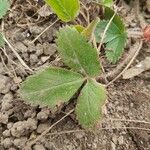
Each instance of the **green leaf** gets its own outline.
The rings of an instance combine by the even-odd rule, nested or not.
[[[92,37],[97,24],[98,23],[100,19],[97,17],[86,27],[86,28],[80,25],[74,25],[73,28],[74,26],[76,30],[89,40],[91,40]]]
[[[80,25],[74,25],[73,27],[80,33],[86,28]]]
[[[0,48],[4,46],[5,42],[3,38],[3,36],[1,32],[0,35]]]
[[[106,90],[105,89],[102,85],[91,79],[90,78],[87,82],[87,83],[83,88],[81,92],[79,97],[78,98],[78,102],[76,108],[77,119],[78,119],[80,124],[85,128],[89,128],[88,129],[95,127],[100,120],[102,116],[102,111],[101,109],[105,102],[107,98],[106,94]]]
[[[125,35],[127,34],[122,34],[117,36],[116,34],[116,39],[115,39],[111,41],[106,44],[106,56],[108,60],[114,64],[119,60],[122,55],[122,54],[124,50],[125,45],[127,36]]]
[[[9,4],[8,0],[0,0],[0,19],[4,16],[9,8]]]
[[[106,56],[109,61],[113,63],[116,63],[120,58],[123,52],[127,37],[127,36],[126,32],[122,32],[118,26],[112,22],[107,31],[103,42],[106,43]],[[98,42],[100,42],[101,36],[102,36],[106,26],[107,26],[107,25],[109,21],[102,21],[100,22],[99,22],[95,31],[95,35],[97,43]]]
[[[120,31],[125,32],[125,27],[123,22],[120,16],[116,14],[112,22],[115,24],[116,24],[116,25],[119,29]],[[112,8],[105,7],[104,19],[106,20],[110,20],[114,14],[115,13],[114,10],[110,9]]]
[[[86,41],[88,40],[80,34],[75,28],[72,28],[68,26],[67,26],[63,28],[62,28],[58,34],[58,38],[56,42],[58,46],[58,50],[66,65],[67,65],[71,68],[77,71],[79,71],[85,75],[92,77],[98,76],[100,74],[101,70],[100,64],[99,61],[99,57],[96,49],[92,47],[92,45]]]
[[[47,68],[47,69],[29,77],[27,80],[22,83],[20,90],[20,94],[23,99],[28,101],[29,102],[34,104],[38,104],[46,106],[48,105],[49,106],[52,108],[57,105],[59,105],[65,102],[68,102],[72,96],[73,96],[83,83],[84,82],[84,78],[79,74],[71,71],[60,68]]]
[[[97,24],[98,23],[100,19],[97,17],[88,25],[89,26],[82,31],[82,35],[84,35],[89,41],[91,39]]]
[[[80,4],[79,0],[45,0],[45,1],[52,9],[62,21],[67,22],[74,20],[77,15],[78,15],[80,8]]]
[[[102,0],[102,3],[104,6],[111,7],[113,6],[113,0]]]
[[[116,14],[113,20],[106,33],[105,38],[103,42],[106,43],[106,56],[109,61],[113,63],[116,63],[120,58],[123,52],[127,38],[127,35],[123,21],[122,21],[120,16]],[[110,19],[111,19],[115,12],[111,9],[107,7],[105,7],[105,11],[104,18],[105,20],[98,23],[96,28],[95,33],[96,41],[99,43],[105,29]]]

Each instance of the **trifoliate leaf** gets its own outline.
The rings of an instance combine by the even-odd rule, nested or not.
[[[5,41],[4,41],[2,33],[0,33],[0,47],[3,47],[5,43]]]
[[[80,34],[75,28],[72,28],[68,26],[67,26],[63,28],[62,28],[58,34],[58,38],[56,42],[58,46],[58,50],[66,65],[67,65],[71,68],[77,71],[79,71],[85,75],[92,77],[98,76],[100,74],[101,70],[97,49],[93,48],[91,44],[87,42],[87,39]]]
[[[107,31],[103,42],[106,43],[106,56],[109,61],[113,63],[116,63],[120,58],[123,52],[124,47],[126,42],[127,37],[126,32],[122,32],[118,26],[112,22]],[[96,41],[99,42],[100,42],[101,36],[102,36],[106,26],[107,26],[107,25],[109,21],[102,21],[100,22],[99,22],[96,28],[95,33]]]
[[[83,83],[84,82],[84,78],[79,74],[71,71],[60,68],[47,68],[47,69],[29,77],[27,80],[22,83],[20,91],[21,97],[31,103],[36,104],[43,105],[47,106],[47,105],[51,107],[51,108],[57,105],[59,105],[65,102],[68,102],[72,96],[73,96]]]
[[[9,8],[9,4],[8,0],[0,0],[0,19],[4,16]]]
[[[91,79],[89,79],[86,84],[81,91],[80,95],[79,95],[77,104],[76,109],[77,119],[78,119],[80,124],[85,128],[89,128],[88,129],[95,127],[100,120],[102,116],[102,111],[101,109],[105,102],[107,97],[106,95],[106,91],[104,87],[102,85]]]
[[[107,58],[110,62],[115,63],[119,60],[123,52],[124,47],[127,39],[127,33],[126,35],[125,27],[122,20],[121,21],[121,17],[116,14],[113,20],[106,33],[105,38],[103,42],[104,43],[106,43],[106,54]],[[102,35],[110,19],[111,19],[115,12],[111,9],[107,7],[105,7],[104,20],[105,18],[105,20],[98,23],[96,28],[95,33],[96,40],[99,44]]]
[[[67,22],[74,20],[77,15],[78,15],[80,8],[80,4],[79,0],[45,0],[45,1],[52,9],[62,21]]]

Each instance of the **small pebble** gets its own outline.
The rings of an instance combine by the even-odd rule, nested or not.
[[[51,57],[47,56],[42,56],[41,59],[42,62],[44,63]]]
[[[5,137],[9,137],[11,135],[10,130],[5,130],[3,133],[4,138]]]
[[[2,100],[1,109],[2,111],[6,111],[12,108],[13,106],[12,102],[13,98],[13,95],[10,93],[9,93],[5,95]]]
[[[4,114],[0,112],[0,123],[7,124],[8,122],[8,115],[6,114]]]
[[[34,146],[33,145],[33,150],[46,150],[43,145],[38,144]]]
[[[50,125],[47,123],[43,123],[39,124],[39,125],[37,129],[37,133],[41,134],[42,133],[47,129],[48,129]]]
[[[76,132],[75,135],[77,139],[80,139],[84,137],[85,135],[85,133],[83,132]]]
[[[17,52],[21,52],[22,53],[27,52],[27,48],[22,42],[18,42],[16,43],[15,44],[15,49]]]
[[[47,6],[49,5],[45,5],[43,6],[39,9],[38,14],[42,17],[46,17],[51,15],[52,14],[52,10],[51,12],[50,7]]]
[[[41,121],[44,121],[48,119],[49,113],[50,113],[48,109],[40,111],[37,115],[37,119]]]
[[[30,61],[31,65],[32,65],[38,62],[38,58],[36,54],[31,54],[30,57]]]
[[[10,79],[11,78],[1,75],[0,76],[0,93],[5,94],[8,92],[9,92],[11,86]]]
[[[124,144],[124,140],[123,136],[120,136],[118,139],[118,141],[119,145],[120,145]]]
[[[14,77],[13,79],[16,85],[17,84],[18,84],[22,82],[22,81],[21,77]]]
[[[18,137],[19,138],[20,137],[28,134],[35,130],[37,127],[37,121],[34,119],[29,118],[27,121],[19,121],[15,123],[14,124],[12,128],[11,129],[11,133],[14,137]]]
[[[13,124],[14,123],[10,122],[7,124],[7,128],[10,129],[12,128]]]
[[[36,110],[35,112],[32,108],[32,110],[27,110],[24,114],[24,118],[34,118],[36,115]]]
[[[56,45],[54,44],[44,43],[43,48],[44,46],[44,54],[47,55],[51,56],[54,55],[57,49]]]
[[[14,141],[14,145],[18,148],[22,149],[25,145],[27,141],[27,137],[22,137],[18,139],[15,139]]]
[[[43,45],[39,44],[37,44],[36,49],[36,55],[39,56],[43,54]]]
[[[13,143],[12,139],[8,138],[4,139],[2,142],[2,146],[3,144],[4,148],[8,148],[12,146],[13,144]]]

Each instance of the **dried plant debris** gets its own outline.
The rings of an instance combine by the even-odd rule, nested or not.
[[[135,66],[127,70],[123,75],[123,79],[127,79],[132,78],[139,75],[143,72],[149,70],[150,70],[150,57],[146,57],[145,60],[142,61]]]

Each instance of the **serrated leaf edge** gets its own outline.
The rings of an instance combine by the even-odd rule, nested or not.
[[[77,102],[75,110],[76,118],[77,119],[80,126],[89,131],[91,131],[95,130],[97,126],[100,121],[100,117],[99,120],[95,121],[95,123],[92,123],[94,124],[90,127],[88,127],[88,128],[81,123],[79,118],[78,117],[77,112],[78,102],[80,101],[79,98],[79,97],[82,93],[81,92],[83,91],[81,90],[79,95],[77,99]],[[104,87],[104,89],[106,93],[106,99],[103,105],[104,106],[106,104],[107,100],[107,91],[104,85],[99,83],[93,78],[89,78],[89,79],[94,81],[95,83],[96,84]],[[102,107],[99,107],[99,111],[101,111]],[[87,82],[86,84],[84,86],[86,86]],[[83,89],[85,87],[81,88]],[[88,79],[87,80],[88,82]]]
[[[23,87],[23,84],[25,84],[27,80],[33,77],[35,77],[39,75],[41,73],[47,69],[59,69],[65,71],[69,71],[78,75],[81,75],[79,76],[84,78],[77,80],[74,81],[69,83],[81,82],[81,80],[84,84],[84,81],[87,79],[80,74],[81,73],[74,72],[74,71],[63,68],[57,67],[45,67],[47,68],[43,68],[42,70],[36,72],[35,74],[28,76],[22,84],[22,88],[21,86],[20,89],[18,91],[19,95],[22,100],[24,99],[24,102],[28,102],[26,103],[36,105],[44,106],[48,106],[52,109],[56,107],[58,105],[54,106],[51,106],[47,104],[42,101],[38,100],[40,101],[36,101],[32,102],[31,99],[27,99],[27,96],[26,98],[22,95],[24,95],[22,91],[21,91]],[[68,102],[63,102],[64,100],[59,101],[63,103],[63,104]],[[73,95],[67,100],[69,101]],[[49,90],[48,88],[47,90]],[[28,94],[30,94],[29,92]],[[78,89],[77,90],[78,92]]]

